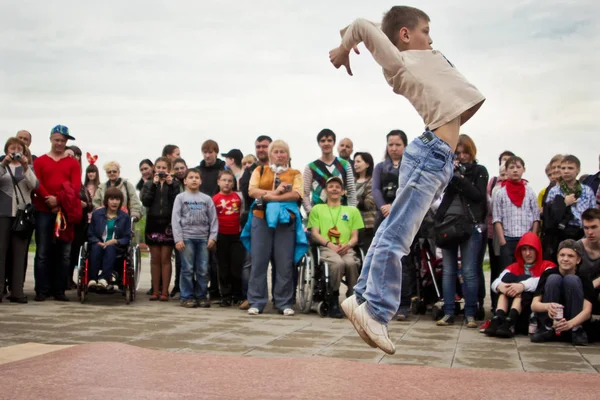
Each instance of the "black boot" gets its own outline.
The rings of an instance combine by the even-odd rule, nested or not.
[[[489,327],[484,330],[484,334],[488,336],[496,336],[497,331],[498,327],[504,322],[499,317],[495,316],[490,322],[490,323]]]
[[[503,338],[511,338],[514,336],[515,324],[516,321],[513,321],[511,318],[507,318],[498,328],[496,332],[496,337]]]
[[[339,319],[344,317],[344,315],[340,308],[339,301],[339,291],[335,291],[332,295],[329,302],[329,311],[328,315],[330,318],[334,318]]]

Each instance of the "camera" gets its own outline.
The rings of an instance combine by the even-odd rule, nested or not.
[[[20,160],[22,158],[22,154],[20,153],[12,153],[11,155],[13,159],[18,160]]]
[[[466,171],[466,167],[465,165],[461,163],[457,163],[455,166],[454,171],[459,173],[460,175],[464,176]]]
[[[162,179],[166,178],[167,174],[166,173],[161,171],[161,172],[158,173],[158,177],[161,179]]]
[[[264,198],[259,198],[255,200],[254,210],[260,210],[264,211],[265,209],[265,203],[263,199]]]
[[[382,192],[384,198],[388,204],[392,203],[395,200],[396,194],[398,187],[397,183],[393,182],[391,182],[387,184],[387,185],[383,187]]]

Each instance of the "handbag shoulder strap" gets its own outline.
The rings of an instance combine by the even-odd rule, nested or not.
[[[11,170],[10,166],[9,164],[6,168],[8,172],[11,177],[12,182],[14,187],[16,191],[18,191],[21,196],[23,203],[26,203],[24,196]],[[18,194],[17,196],[15,192],[16,203],[17,201],[17,206],[19,206]]]

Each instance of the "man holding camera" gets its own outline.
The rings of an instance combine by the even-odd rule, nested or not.
[[[80,166],[75,158],[69,157],[65,154],[66,144],[69,139],[74,140],[66,126],[58,125],[51,130],[50,136],[51,148],[50,152],[37,158],[34,163],[34,169],[39,181],[39,186],[34,199],[35,213],[35,228],[36,252],[34,266],[36,301],[44,301],[48,296],[52,296],[59,301],[66,301],[70,300],[65,296],[69,266],[71,241],[67,242],[55,237],[55,224],[57,220],[57,214],[61,209],[61,195],[64,183],[69,183],[75,193],[79,196],[81,185],[81,173]],[[71,224],[79,221],[66,221]]]

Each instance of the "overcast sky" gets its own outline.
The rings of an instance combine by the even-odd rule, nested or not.
[[[354,77],[331,67],[327,52],[340,43],[339,30],[358,16],[378,21],[393,2],[372,0],[316,1],[232,1],[84,0],[24,1],[2,0],[0,8],[0,127],[5,139],[24,128],[33,133],[33,153],[42,154],[49,149],[48,134],[54,124],[67,124],[81,149],[99,155],[99,164],[115,159],[122,164],[122,177],[138,180],[137,163],[143,158],[156,158],[166,143],[178,144],[189,165],[197,165],[201,159],[201,143],[207,139],[217,140],[223,152],[233,148],[252,153],[254,138],[263,133],[290,143],[294,167],[300,168],[320,155],[315,136],[325,126],[354,141],[356,151],[370,151],[378,161],[384,154],[386,133],[393,129],[403,129],[411,139],[423,132],[423,122],[405,99],[393,93],[367,50],[352,58]],[[554,153],[573,153],[582,160],[582,172],[597,172],[600,146],[597,117],[600,112],[599,78],[600,10],[597,0],[557,1],[530,1],[422,0],[414,4],[430,14],[433,47],[440,50],[488,98],[483,107],[461,130],[472,136],[478,147],[478,159],[493,175],[497,173],[497,155],[507,148],[526,159],[527,177],[536,191],[547,184],[543,168]]]

